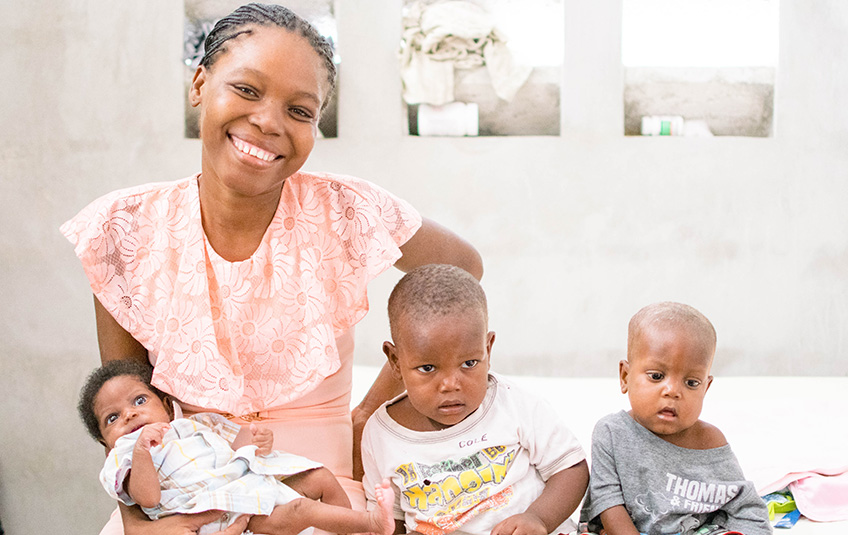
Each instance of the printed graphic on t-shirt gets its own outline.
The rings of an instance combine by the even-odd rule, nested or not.
[[[406,501],[410,508],[418,511],[431,521],[417,523],[416,530],[426,535],[441,535],[455,530],[484,512],[500,508],[508,504],[513,494],[512,486],[498,487],[506,476],[517,452],[517,447],[496,446],[483,449],[468,456],[457,459],[451,459],[431,465],[415,462],[400,465],[394,471],[401,476],[401,499]]]
[[[666,485],[663,491],[657,492],[649,491],[636,497],[636,505],[641,508],[644,513],[656,519],[671,513],[676,514],[696,514],[707,513],[719,510],[739,493],[739,486],[734,484],[717,483],[692,479],[688,479],[672,473],[666,473]]]

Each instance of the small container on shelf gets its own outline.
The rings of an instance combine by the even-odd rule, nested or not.
[[[684,135],[685,122],[683,116],[643,116],[641,123],[641,134],[644,136],[680,136]]]

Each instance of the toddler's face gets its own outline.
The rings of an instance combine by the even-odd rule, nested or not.
[[[400,422],[408,427],[421,431],[441,429],[455,425],[463,420],[480,406],[487,391],[490,353],[494,338],[494,332],[487,332],[487,326],[482,314],[471,311],[430,319],[419,325],[413,320],[403,319],[399,329],[400,337],[396,346],[388,343],[384,347],[395,374],[401,376],[408,394],[408,399],[414,409],[415,421]]]
[[[103,440],[109,449],[113,448],[117,439],[138,429],[150,423],[167,422],[172,421],[170,415],[163,401],[151,391],[149,387],[135,376],[121,375],[110,379],[103,385],[94,400],[93,408]]]
[[[621,392],[628,394],[631,407],[630,415],[640,424],[665,440],[679,445],[686,433],[699,419],[704,397],[711,383],[710,368],[712,360],[712,350],[704,347],[703,343],[682,329],[650,327],[635,340],[628,360],[620,363]]]

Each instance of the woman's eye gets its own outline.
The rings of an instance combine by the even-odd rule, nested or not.
[[[240,93],[244,95],[244,96],[255,97],[257,96],[257,94],[252,88],[244,86],[235,86],[235,89]]]
[[[306,109],[302,108],[294,107],[296,108],[291,108],[291,113],[295,115],[299,119],[310,121],[313,119],[314,115],[312,112]]]
[[[477,365],[479,361],[477,360],[472,359],[464,362],[462,366],[465,368],[473,368]]]
[[[432,372],[435,368],[433,365],[426,364],[428,365],[423,365],[418,367],[417,370],[424,373],[428,373]]]
[[[144,404],[147,400],[147,396],[143,395],[140,395],[135,398],[134,403],[136,406]]]

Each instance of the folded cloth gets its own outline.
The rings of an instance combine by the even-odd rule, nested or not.
[[[401,75],[404,87],[404,99],[408,104],[422,103],[441,105],[454,101],[454,87],[453,80],[455,68],[467,69],[486,65],[495,93],[504,100],[511,100],[530,75],[532,68],[515,61],[505,42],[505,37],[496,29],[494,18],[479,5],[467,1],[453,0],[426,5],[418,1],[408,7],[408,13],[404,18],[403,47],[401,51]]]
[[[760,490],[761,495],[788,487],[794,498],[798,509],[804,516],[813,521],[837,521],[848,520],[848,465],[835,468],[824,468],[801,472],[792,472],[764,487]]]

